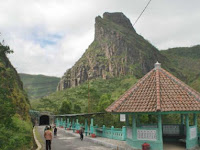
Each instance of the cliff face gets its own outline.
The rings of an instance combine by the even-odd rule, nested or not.
[[[5,53],[4,50],[7,49],[7,47],[0,44],[0,79],[1,77],[0,84],[0,92],[2,92],[4,97],[0,97],[0,101],[5,101],[5,97],[9,99],[10,101],[9,103],[8,101],[6,102],[11,104],[9,108],[8,106],[8,109],[12,109],[14,113],[16,113],[20,115],[24,120],[29,119],[29,115],[28,112],[30,107],[28,99],[24,91],[23,90],[23,85],[17,72],[10,62],[6,55],[6,51]],[[3,110],[5,108],[3,104],[2,107]],[[5,111],[7,111],[6,109]],[[11,107],[13,108],[10,108]]]
[[[104,13],[102,19],[100,16],[96,17],[95,22],[95,37],[92,43],[83,55],[75,64],[71,69],[68,69],[60,81],[58,85],[57,90],[61,90],[72,87],[77,86],[89,79],[100,78],[106,79],[108,78],[125,75],[133,75],[139,78],[152,69],[155,62],[160,61],[166,58],[160,54],[158,50],[147,41],[141,36],[137,34],[132,25],[129,19],[122,13]]]
[[[30,107],[29,102],[26,95],[23,90],[23,85],[17,72],[10,62],[6,55],[12,52],[8,46],[3,46],[0,41],[0,109],[1,113],[0,118],[0,134],[1,132],[0,141],[0,149],[3,150],[7,150],[7,149],[11,150],[32,149],[33,143],[32,126],[29,114],[29,109]]]

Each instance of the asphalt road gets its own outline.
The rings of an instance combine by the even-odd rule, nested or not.
[[[52,148],[51,150],[113,150],[110,148],[108,148],[101,145],[95,144],[97,143],[93,143],[86,141],[81,141],[80,138],[79,138],[67,133],[63,130],[59,130],[59,127],[58,130],[57,137],[54,137],[51,144]],[[44,142],[45,140],[43,136],[44,132],[44,127],[46,126],[39,126],[38,129],[41,135],[41,137],[43,137]]]

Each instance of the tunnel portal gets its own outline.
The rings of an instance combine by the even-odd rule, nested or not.
[[[48,115],[44,115],[40,116],[40,124],[38,125],[49,125],[50,122],[49,117]]]

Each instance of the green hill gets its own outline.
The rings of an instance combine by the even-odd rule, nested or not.
[[[40,75],[32,75],[20,73],[20,77],[23,83],[24,88],[26,91],[30,99],[30,100],[40,98],[49,94],[56,91],[56,88],[60,79],[61,78],[48,76]]]
[[[1,110],[0,117],[0,149],[3,150],[20,150],[31,149],[33,145],[32,126],[30,119],[29,113],[29,109],[30,107],[28,99],[23,89],[22,83],[18,74],[14,67],[11,64],[6,55],[12,52],[8,46],[5,46],[0,43],[0,112]]]
[[[166,56],[170,61],[170,64],[172,68],[176,68],[177,71],[182,74],[182,77],[180,79],[191,86],[195,89],[200,92],[200,45],[195,45],[197,46],[189,47],[182,47],[174,48],[166,50],[160,51],[161,53],[162,54]]]
[[[154,64],[157,60],[161,62],[164,67],[167,61],[165,57],[159,53],[158,49],[157,49],[150,43],[141,36],[142,35],[137,34],[130,21],[124,14],[120,12],[114,13],[109,13],[105,12],[102,17],[99,16],[95,18],[95,34],[94,41],[90,44],[88,48],[79,60],[75,64],[73,67],[67,70],[61,79],[58,85],[58,90],[62,90],[68,88],[77,86],[85,82],[89,79],[101,78],[106,79],[123,76],[130,75],[135,76],[139,78],[141,77],[153,68]]]
[[[134,84],[137,80],[134,76],[124,76],[122,77],[118,77],[112,78],[105,80],[101,78],[94,79],[89,81],[89,89],[88,86],[88,82],[86,82],[76,87],[66,89],[62,91],[58,91],[53,93],[49,95],[44,98],[35,100],[31,103],[33,108],[38,110],[55,112],[55,114],[62,113],[60,110],[63,103],[63,102],[67,101],[71,103],[70,108],[71,106],[71,111],[66,111],[66,113],[97,112],[105,112],[105,108],[106,108],[115,100],[122,94],[127,90],[128,90],[130,86]],[[118,116],[114,115],[112,117],[109,115],[105,115],[104,119],[108,126],[114,125],[120,127],[121,123],[117,120],[119,120]],[[88,92],[90,96],[89,100],[90,102],[88,109]],[[102,120],[98,122],[98,125],[102,125],[103,121]],[[112,118],[116,118],[114,119],[110,120]]]
[[[109,94],[109,103],[116,99],[127,89],[132,85],[127,83],[125,89],[120,83],[126,82],[127,78],[130,78],[135,81],[140,78],[154,67],[154,63],[157,61],[161,62],[162,67],[186,83],[198,90],[200,90],[198,85],[200,81],[199,79],[200,71],[200,54],[200,46],[196,46],[189,48],[176,48],[160,51],[147,41],[141,35],[137,34],[130,21],[123,13],[104,13],[102,17],[98,16],[95,20],[95,35],[94,40],[79,60],[75,64],[72,68],[68,69],[61,79],[57,88],[59,91],[52,94],[45,98],[32,103],[34,108],[42,110],[47,109],[57,112],[63,101],[67,100],[73,104],[79,103],[82,107],[82,112],[86,111],[88,106],[86,102],[88,97],[87,93],[87,81],[90,80],[91,84],[91,93],[94,92],[93,99],[93,110],[97,112],[101,99],[104,94]],[[48,103],[52,103],[57,106],[56,109],[49,107],[45,107]],[[37,105],[42,104],[44,105]]]

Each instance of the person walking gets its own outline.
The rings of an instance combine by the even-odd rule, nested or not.
[[[55,125],[54,130],[54,137],[58,136],[57,135],[57,129]]]
[[[83,136],[84,130],[82,126],[79,132],[81,141],[83,140]]]
[[[52,132],[51,132],[49,127],[47,127],[47,129],[44,134],[44,135],[46,142],[46,150],[51,150],[51,146],[52,136]]]
[[[44,131],[45,132],[47,130],[48,126],[45,126]]]

